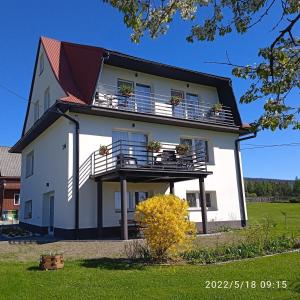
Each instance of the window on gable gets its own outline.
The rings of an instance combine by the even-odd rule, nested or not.
[[[36,122],[39,118],[39,101],[35,101],[33,105],[34,105],[34,122]]]
[[[14,194],[14,205],[19,205],[20,203],[20,195],[18,194]]]
[[[43,73],[44,69],[44,54],[43,52],[40,56],[39,63],[39,75],[41,75]]]
[[[188,191],[186,194],[186,199],[190,208],[199,209],[201,209],[200,200],[200,193],[197,191]],[[217,203],[216,192],[214,191],[208,191],[205,193],[206,199],[206,207],[209,209],[213,210],[217,210]]]
[[[44,113],[50,106],[50,89],[49,87],[45,90],[44,95]]]
[[[32,218],[32,200],[29,200],[25,202],[24,211],[24,217],[25,219],[29,219]]]
[[[33,175],[34,163],[34,153],[33,151],[29,153],[28,153],[26,157],[26,177],[28,177],[32,175]]]

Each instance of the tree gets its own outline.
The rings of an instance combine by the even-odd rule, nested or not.
[[[299,196],[300,196],[300,180],[297,176],[295,179],[293,190],[294,195]]]
[[[284,129],[290,127],[294,129],[300,129],[299,115],[300,107],[290,107],[286,102],[287,95],[293,90],[300,88],[300,39],[294,36],[293,31],[300,18],[300,0],[188,0],[103,0],[121,11],[124,15],[124,24],[133,30],[132,41],[138,42],[147,31],[153,39],[166,33],[174,18],[179,15],[182,20],[192,22],[190,34],[186,38],[187,42],[202,41],[213,41],[217,35],[222,36],[230,33],[234,30],[242,35],[259,23],[269,14],[280,9],[280,15],[279,19],[274,18],[274,26],[271,30],[278,30],[278,35],[269,46],[257,50],[260,63],[252,65],[236,65],[229,60],[224,63],[233,67],[232,72],[234,76],[252,81],[250,87],[240,99],[241,103],[249,103],[261,99],[265,100],[263,115],[252,124],[253,130],[266,129]],[[200,13],[210,11],[211,15],[196,23],[197,18],[201,17]]]
[[[186,244],[189,240],[189,239],[194,237],[196,231],[195,224],[188,220],[188,206],[187,201],[181,199],[173,195],[157,195],[142,202],[137,205],[135,218],[140,224],[153,258],[161,260],[167,256],[168,252],[176,250],[178,246]]]

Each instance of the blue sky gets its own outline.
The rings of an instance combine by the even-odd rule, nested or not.
[[[246,35],[241,36],[234,33],[224,38],[219,38],[213,43],[200,43],[188,44],[185,40],[190,25],[177,20],[167,35],[155,40],[144,38],[138,46],[130,42],[130,32],[124,25],[122,21],[122,15],[116,10],[98,0],[69,0],[65,1],[53,0],[31,0],[25,1],[12,0],[0,2],[0,35],[2,39],[0,51],[0,145],[13,145],[20,137],[26,109],[26,102],[3,89],[2,84],[23,97],[28,98],[38,40],[41,35],[72,42],[101,46],[148,59],[187,68],[233,78],[233,83],[235,94],[238,100],[246,89],[249,82],[232,77],[230,67],[204,63],[208,61],[225,61],[227,52],[232,62],[238,64],[250,64],[258,61],[256,56],[257,48],[267,46],[273,39],[276,33],[271,32],[272,22],[276,16],[276,11]],[[242,151],[244,175],[251,177],[264,177],[293,179],[296,175],[300,175],[299,147],[276,147],[269,148],[246,150]],[[272,132],[268,131],[260,132],[256,139],[247,141],[241,148],[250,147],[246,144],[264,145],[300,142],[300,132],[291,130]],[[262,102],[249,105],[239,105],[242,118],[245,122],[250,122],[257,118],[262,110]],[[290,95],[289,100],[294,105],[299,98],[299,90]]]

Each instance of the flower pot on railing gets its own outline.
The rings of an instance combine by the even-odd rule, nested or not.
[[[173,106],[177,106],[182,102],[182,98],[177,96],[172,96],[170,100],[170,104]]]
[[[101,156],[105,156],[109,154],[109,151],[108,146],[107,146],[102,145],[102,147],[101,145],[99,149],[99,153]]]
[[[161,143],[158,141],[150,141],[147,146],[147,150],[150,152],[157,153],[160,151],[161,147]]]
[[[39,268],[42,270],[55,270],[60,269],[64,267],[64,262],[63,255],[61,254],[45,254],[40,256],[40,261]]]
[[[188,152],[190,150],[188,145],[186,144],[180,144],[178,145],[177,145],[175,149],[176,149],[177,154],[182,155],[186,155]]]
[[[133,95],[133,91],[132,87],[124,85],[123,85],[119,88],[119,92],[122,96],[127,97],[131,97]]]
[[[217,116],[219,116],[222,111],[223,111],[223,107],[221,103],[217,103],[213,105],[211,109],[211,111],[212,115]]]

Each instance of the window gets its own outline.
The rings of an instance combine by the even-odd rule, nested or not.
[[[129,109],[130,110],[134,110],[134,101],[133,97],[129,96],[124,96],[120,91],[121,87],[125,87],[131,89],[133,93],[134,89],[134,83],[131,81],[124,80],[120,79],[119,78],[117,83],[118,91],[118,107],[122,109],[123,108]]]
[[[187,93],[186,96],[186,100],[187,118],[190,119],[199,119],[200,115],[199,100],[199,99],[198,95],[189,93]]]
[[[49,87],[45,90],[44,95],[44,113],[50,106],[50,89]]]
[[[14,194],[14,205],[19,205],[20,203],[20,195],[18,194]]]
[[[147,113],[151,113],[153,109],[153,103],[151,97],[151,87],[148,85],[141,84],[137,83],[136,86],[136,110],[139,112]]]
[[[138,203],[147,199],[148,197],[148,192],[127,192],[127,210],[133,212],[131,211],[135,211],[135,207]],[[115,211],[120,212],[121,210],[121,192],[115,192]]]
[[[181,138],[180,141],[181,144],[187,144],[192,151],[193,152],[194,152],[197,158],[198,159],[200,160],[204,158],[205,155],[205,161],[208,162],[210,161],[208,145],[208,141],[199,139],[183,138]]]
[[[32,175],[33,175],[34,163],[34,155],[33,151],[29,153],[28,153],[26,157],[26,177],[28,177]]]
[[[32,218],[32,200],[27,201],[25,202],[24,213],[24,217],[25,219],[29,219]]]
[[[41,75],[43,73],[44,69],[44,54],[43,52],[40,56],[39,67],[39,75]]]
[[[181,118],[185,118],[185,109],[184,96],[184,92],[179,90],[171,90],[171,98],[174,97],[178,98],[181,100],[179,104],[177,105],[172,105],[172,113],[174,117]]]
[[[186,199],[188,203],[190,208],[199,209],[201,208],[200,203],[200,195],[198,191],[193,191],[191,192],[187,192],[186,195]],[[217,206],[216,193],[215,191],[208,191],[205,193],[206,197],[206,207],[211,210],[217,210]]]
[[[34,122],[36,122],[39,118],[39,101],[35,101],[33,105],[34,105]]]
[[[137,164],[143,164],[147,163],[148,159],[147,150],[147,144],[148,138],[145,134],[137,132],[117,131],[113,131],[112,136],[112,142],[115,143],[114,146],[115,147],[114,154],[116,157],[120,154],[126,154],[136,159]],[[116,143],[117,141],[121,141],[120,143]]]

